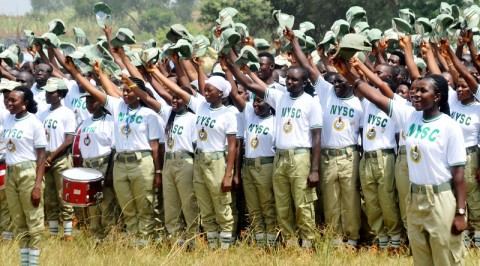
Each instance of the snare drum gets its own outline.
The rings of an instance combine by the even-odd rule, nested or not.
[[[103,177],[101,172],[94,169],[86,168],[71,168],[63,172],[63,193],[62,197],[64,201],[76,207],[85,207],[100,203],[103,197],[102,189],[103,187]]]
[[[0,190],[5,188],[5,180],[6,168],[6,164],[5,162],[1,162],[0,165]]]
[[[80,142],[80,136],[82,128],[81,125],[83,124],[80,124],[77,128],[73,143],[72,144],[71,152],[72,156],[73,164],[74,167],[82,167],[82,158],[80,148],[79,146]]]

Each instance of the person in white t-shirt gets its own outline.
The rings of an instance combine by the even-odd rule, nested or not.
[[[83,167],[92,168],[101,172],[104,179],[102,191],[103,195],[102,200],[96,205],[88,206],[89,218],[89,230],[97,239],[101,239],[105,238],[116,224],[115,208],[118,204],[113,189],[113,174],[112,176],[114,148],[115,147],[114,136],[114,122],[113,118],[100,104],[97,100],[88,93],[83,94],[84,99],[85,97],[86,107],[91,116],[82,123],[79,135],[79,147],[83,161]]]
[[[312,248],[315,237],[315,214],[313,202],[318,199],[315,188],[319,182],[320,141],[322,122],[322,110],[319,102],[303,91],[308,81],[308,74],[306,70],[300,67],[290,68],[287,73],[287,94],[269,87],[250,72],[249,76],[255,78],[255,82],[245,76],[233,62],[232,57],[227,60],[228,67],[238,81],[257,96],[262,98],[276,111],[275,132],[276,152],[274,161],[273,184],[276,205],[277,219],[287,246],[293,246],[297,245],[296,237],[300,237],[302,248]],[[298,41],[294,35],[289,35],[291,41]],[[241,66],[247,71],[248,66]]]
[[[42,124],[34,114],[37,110],[37,104],[30,89],[26,87],[16,87],[10,94],[6,105],[10,113],[3,125],[2,137],[6,142],[7,183],[5,188],[16,239],[20,247],[21,264],[38,265],[44,225],[43,179],[45,168],[45,149],[47,142]]]
[[[45,90],[46,100],[50,107],[36,115],[43,123],[45,132],[47,136],[47,152],[45,178],[45,196],[46,218],[49,224],[50,232],[54,237],[58,234],[59,220],[63,222],[64,239],[68,241],[72,240],[73,207],[62,199],[63,183],[63,171],[73,167],[72,160],[68,150],[73,142],[75,131],[75,117],[72,111],[61,104],[61,100],[65,97],[68,91],[66,84],[62,79],[52,77],[48,80],[46,85],[41,88]]]
[[[234,113],[222,104],[222,98],[227,97],[232,87],[223,77],[213,76],[205,82],[205,98],[197,98],[181,89],[177,86],[173,86],[173,82],[164,76],[155,68],[149,68],[149,71],[161,79],[179,98],[188,103],[188,107],[192,109],[196,115],[195,130],[197,134],[197,143],[194,162],[194,187],[200,209],[202,224],[207,234],[207,239],[211,248],[214,249],[218,247],[218,240],[220,239],[222,249],[228,249],[232,241],[233,219],[231,205],[232,174],[234,166],[236,143],[237,124]],[[225,138],[228,142],[228,157],[226,159]]]
[[[114,135],[116,151],[113,170],[114,188],[124,216],[128,233],[139,238],[133,241],[133,246],[144,246],[148,244],[149,239],[153,237],[153,231],[155,222],[153,209],[154,201],[154,188],[159,188],[161,184],[162,167],[159,156],[159,142],[164,142],[164,124],[160,117],[144,103],[140,101],[131,89],[135,86],[145,91],[144,82],[138,79],[130,79],[122,74],[123,87],[123,98],[117,98],[106,94],[98,90],[85,78],[80,73],[71,59],[67,57],[65,66],[83,88],[95,98],[111,113],[114,119]],[[109,94],[117,96],[115,92],[109,91],[113,85],[110,83],[101,85]],[[98,61],[93,66],[97,73],[101,72],[100,65]]]
[[[360,79],[350,71],[349,66],[343,59],[338,59],[333,62],[337,69],[362,95],[389,115],[398,126],[406,131],[406,144],[408,156],[408,165],[411,190],[407,197],[407,213],[408,235],[414,259],[414,263],[420,265],[463,264],[466,254],[462,239],[462,233],[467,227],[465,216],[466,189],[464,175],[464,167],[466,160],[465,146],[462,139],[457,137],[462,134],[460,126],[449,117],[448,92],[448,82],[440,75],[429,75],[418,81],[415,90],[411,95],[413,106],[408,106],[402,103],[389,99]],[[352,65],[355,67],[355,59]]]

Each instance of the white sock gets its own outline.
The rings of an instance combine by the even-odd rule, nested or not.
[[[29,265],[31,266],[35,266],[39,265],[39,262],[40,250],[32,250],[32,248],[29,252]]]
[[[218,240],[219,236],[218,232],[207,232],[207,240],[211,249],[217,249],[218,247]]]
[[[474,238],[474,243],[476,247],[480,247],[480,231],[475,231]]]
[[[31,251],[27,248],[22,248],[21,250],[20,248],[21,261],[21,265],[24,266],[29,266],[29,251]]]
[[[354,247],[358,246],[357,245],[357,240],[350,240],[350,238],[347,242],[348,245]]]
[[[340,246],[343,242],[344,241],[340,238],[337,238],[332,240],[332,244],[335,246]]]
[[[392,236],[391,239],[391,244],[393,248],[400,248],[400,243],[401,235],[394,235],[396,236]]]
[[[3,233],[2,231],[2,239],[5,240],[12,240],[13,238],[13,233],[8,231],[4,231]]]
[[[385,237],[379,237],[379,247],[382,248],[387,248],[389,240],[388,236],[383,236]]]
[[[64,236],[71,236],[72,234],[72,230],[73,222],[71,221],[64,221],[63,224]]]
[[[304,248],[308,248],[308,249],[312,248],[313,245],[311,240],[306,239],[302,239],[302,246],[300,247]]]
[[[58,235],[58,231],[59,223],[58,221],[51,221],[47,222],[49,223],[49,228],[51,235],[55,235],[54,236]]]
[[[266,237],[265,233],[258,233],[254,235],[256,236],[255,237],[257,244],[258,247],[264,247],[266,243],[266,241],[265,237]]]
[[[275,246],[276,241],[277,239],[277,235],[275,234],[267,234],[267,246],[271,247]]]
[[[221,232],[220,235],[221,246],[224,250],[228,249],[230,245],[232,242],[232,233],[230,232]]]

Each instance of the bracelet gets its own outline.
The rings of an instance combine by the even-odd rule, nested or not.
[[[159,170],[156,170],[155,173],[158,174],[162,174],[163,173],[163,169]]]
[[[131,85],[130,84],[129,88],[133,88],[138,86],[135,84]]]
[[[358,78],[354,83],[354,90],[356,90],[360,84],[364,83],[364,81],[362,79]]]
[[[453,65],[453,63],[449,63],[451,64],[447,64],[447,67],[449,67]]]

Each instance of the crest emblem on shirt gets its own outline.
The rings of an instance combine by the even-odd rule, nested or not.
[[[283,124],[282,129],[283,127],[283,131],[285,134],[289,134],[292,131],[293,127],[293,123],[292,125],[290,118],[288,121]]]
[[[121,131],[122,135],[126,136],[129,137],[127,136],[131,133],[131,129],[125,125],[124,124],[121,128]]]
[[[200,140],[201,141],[206,141],[208,137],[207,131],[202,127],[202,129],[198,131],[198,137]]]
[[[168,148],[172,150],[174,146],[174,141],[173,137],[169,137],[167,143]]]
[[[406,132],[402,130],[401,132],[401,136],[404,141],[406,140],[405,133]]]
[[[84,139],[84,144],[85,146],[89,146],[91,142],[91,140],[88,133]]]
[[[252,138],[250,142],[250,145],[252,149],[256,149],[258,147],[259,143],[259,138],[258,140],[257,136],[253,138]]]
[[[333,124],[333,128],[337,131],[342,131],[344,129],[345,125],[345,121],[340,117],[338,119],[334,120]]]
[[[368,140],[372,140],[375,139],[377,133],[376,132],[375,128],[372,127],[369,131],[368,131],[366,136]]]
[[[421,159],[421,153],[419,148],[418,150],[418,146],[417,146],[410,148],[410,159],[415,163],[419,163]]]
[[[16,150],[16,146],[14,142],[10,139],[7,144],[6,147],[9,152],[14,153]]]
[[[48,131],[49,130],[45,130],[45,131],[47,142],[50,142],[50,135]]]

